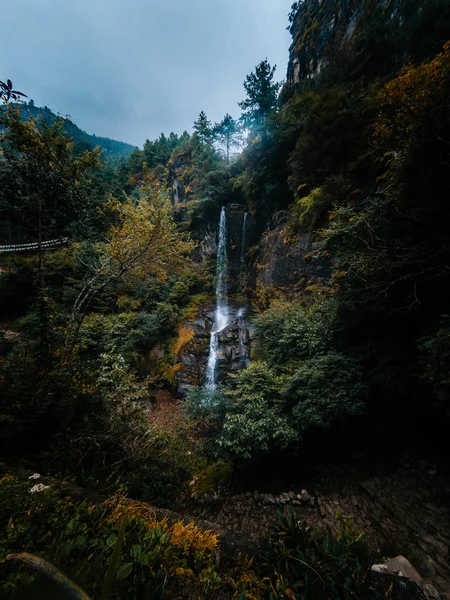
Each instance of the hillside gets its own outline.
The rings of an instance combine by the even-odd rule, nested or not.
[[[134,148],[132,145],[105,137],[100,137],[93,134],[89,134],[82,130],[72,121],[68,118],[64,118],[64,129],[69,137],[73,138],[76,152],[82,152],[88,149],[92,149],[98,146],[102,149],[104,160],[112,165],[116,165],[123,159],[128,159]],[[59,117],[47,107],[37,107],[29,103],[25,103],[20,107],[25,117],[32,116],[36,118],[44,118],[48,124],[52,123]]]

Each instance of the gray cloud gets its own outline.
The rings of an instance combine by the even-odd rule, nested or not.
[[[142,145],[146,138],[153,138],[163,132],[190,130],[200,110],[204,110],[213,121],[219,121],[227,111],[238,117],[239,111],[236,103],[244,97],[243,82],[246,76],[264,57],[277,66],[277,78],[282,79],[285,75],[290,39],[286,30],[287,16],[292,0],[15,0],[2,7],[2,35],[0,41],[0,79],[10,77],[16,87],[34,99],[37,105],[45,105],[64,114],[70,114],[75,122],[86,131]]]

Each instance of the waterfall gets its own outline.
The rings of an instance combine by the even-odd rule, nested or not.
[[[243,272],[245,264],[245,260],[246,240],[246,225],[248,212],[245,212],[243,221],[242,234],[241,255],[241,272]]]
[[[220,216],[219,227],[219,233],[217,259],[216,305],[215,316],[210,338],[210,345],[208,361],[206,366],[205,375],[205,381],[207,389],[215,389],[217,385],[217,373],[218,349],[219,343],[218,334],[229,325],[228,290],[227,273],[228,269],[227,260],[227,240],[225,207],[222,207]]]

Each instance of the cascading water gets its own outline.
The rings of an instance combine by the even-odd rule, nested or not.
[[[247,212],[245,212],[243,222],[242,228],[241,245],[240,268],[240,282],[241,290],[244,291],[246,287],[246,263],[245,259],[246,247],[246,236]]]
[[[228,289],[227,274],[228,269],[227,258],[227,250],[226,246],[227,240],[225,207],[222,207],[220,216],[219,227],[219,234],[217,260],[216,307],[214,321],[211,333],[209,355],[205,373],[205,384],[208,389],[215,389],[217,386],[217,366],[219,351],[219,343],[218,334],[229,325]]]
[[[242,234],[241,255],[241,272],[243,272],[245,264],[246,239],[246,234],[247,212],[245,212],[243,221]]]

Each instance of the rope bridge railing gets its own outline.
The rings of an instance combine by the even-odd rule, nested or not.
[[[7,245],[0,245],[0,253],[17,252],[37,251],[39,248],[39,242],[34,242],[32,243],[17,244]],[[43,241],[42,246],[43,249],[52,249],[58,246],[66,244],[69,238],[65,237],[56,239]]]

